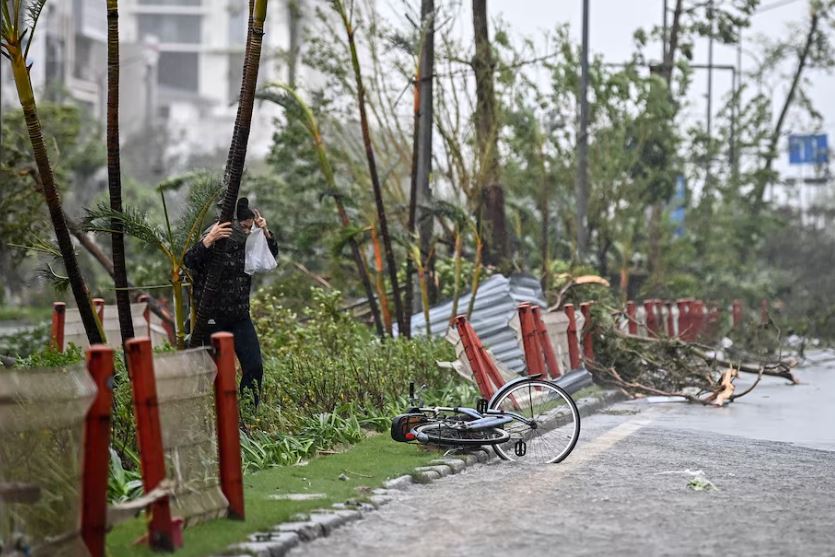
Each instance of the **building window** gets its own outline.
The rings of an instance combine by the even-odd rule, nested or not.
[[[144,39],[149,36],[155,36],[163,43],[196,44],[201,43],[201,32],[202,16],[196,15],[156,14],[139,14],[138,20],[140,38]]]
[[[199,55],[195,53],[167,52],[160,53],[158,68],[158,80],[160,85],[190,92],[199,92]]]

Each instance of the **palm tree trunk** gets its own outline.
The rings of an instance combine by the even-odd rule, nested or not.
[[[418,164],[420,117],[420,66],[418,65],[415,74],[413,114],[413,143],[411,167],[408,224],[409,241],[413,240],[416,233],[418,194]],[[415,265],[412,257],[408,257],[406,263],[406,283],[404,287],[404,307],[408,317],[405,321],[405,326],[402,332],[407,338],[411,338],[411,316],[414,310],[414,277]]]
[[[450,327],[453,326],[457,317],[460,295],[460,286],[462,270],[462,259],[463,237],[460,225],[456,223],[455,227],[454,254],[453,300],[450,318]]]
[[[489,36],[486,0],[472,0],[475,52],[472,65],[475,74],[476,90],[476,104],[475,121],[478,151],[479,170],[477,180],[477,186],[480,194],[479,203],[483,208],[484,219],[488,224],[488,240],[486,244],[485,263],[502,266],[509,258],[504,192],[499,180],[498,143],[498,125],[494,85],[494,74],[495,64],[490,43]]]
[[[371,228],[371,237],[374,254],[375,268],[376,272],[375,279],[375,285],[380,303],[384,325],[388,334],[392,336],[392,319],[385,290],[383,256],[376,224],[373,224]]]
[[[350,50],[356,85],[363,141],[365,147],[380,228],[393,295],[396,316],[399,331],[405,331],[405,323],[404,310],[402,304],[396,265],[391,239],[388,228],[387,218],[374,153],[366,109],[365,92],[363,84],[354,34],[354,30],[342,0],[334,0],[334,6],[341,18],[346,31]]]
[[[417,127],[417,182],[418,218],[421,255],[425,261],[424,268],[427,278],[430,302],[437,302],[437,290],[434,286],[435,268],[435,257],[431,251],[434,229],[434,218],[428,218],[427,212],[434,202],[430,181],[432,165],[433,111],[434,96],[433,92],[434,72],[434,42],[435,8],[434,0],[421,0],[421,16],[424,33],[421,51],[417,85],[419,93],[418,97],[419,107],[418,115],[420,123]]]
[[[82,322],[90,344],[99,344],[104,342],[104,334],[100,323],[95,313],[87,287],[77,262],[69,231],[65,221],[59,194],[57,190],[43,137],[35,99],[25,59],[21,48],[15,48],[9,52],[14,79],[25,120],[36,164],[43,188],[43,192],[73,295],[79,310]]]
[[[185,349],[185,321],[184,298],[183,285],[179,275],[179,268],[174,272],[172,272],[172,284],[175,309],[176,331],[176,346],[179,351]]]
[[[480,282],[480,276],[482,271],[483,249],[483,242],[480,235],[474,226],[474,238],[476,246],[475,264],[471,281],[471,295],[468,306],[467,313],[467,319],[470,320],[475,306],[476,297]]]
[[[107,0],[107,25],[108,29],[107,44],[107,85],[108,89],[107,112],[107,159],[110,206],[114,211],[122,212],[120,164],[119,103],[119,80],[120,70],[119,53],[118,0]],[[116,288],[116,300],[120,329],[123,344],[135,336],[130,308],[123,228],[121,221],[114,218],[111,222],[112,231],[111,238],[112,259],[114,267],[114,281]]]
[[[268,0],[251,0],[250,22],[238,112],[228,155],[224,180],[226,188],[219,221],[227,222],[232,220],[241,182],[245,160],[255,97]],[[217,288],[222,270],[222,260],[227,244],[226,240],[221,240],[216,243],[208,270],[206,282],[197,312],[196,322],[190,342],[191,346],[197,346],[204,343],[206,326],[217,297]]]

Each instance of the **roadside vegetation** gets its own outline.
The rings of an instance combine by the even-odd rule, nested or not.
[[[720,327],[705,342],[730,337],[729,359],[765,361],[755,372],[783,364],[778,346],[789,335],[835,340],[835,283],[833,276],[835,197],[824,199],[815,215],[776,206],[766,192],[782,185],[774,164],[790,120],[812,131],[825,125],[807,93],[814,76],[834,68],[835,1],[811,0],[793,29],[755,45],[759,59],[739,76],[739,87],[718,97],[712,128],[687,116],[694,82],[693,43],[708,38],[733,46],[750,24],[759,1],[711,2],[676,0],[671,25],[635,29],[633,49],[614,65],[591,53],[589,64],[588,159],[581,161],[577,150],[581,54],[566,25],[557,23],[544,37],[516,37],[506,23],[491,16],[486,0],[474,0],[471,20],[463,21],[458,4],[429,0],[402,4],[403,17],[386,21],[370,1],[305,4],[302,47],[260,59],[261,43],[269,1],[250,0],[238,113],[228,151],[202,158],[166,156],[176,140],[161,132],[153,142],[119,137],[117,1],[109,0],[107,143],[89,115],[55,91],[35,91],[29,77],[29,46],[45,1],[3,1],[2,52],[15,80],[20,108],[2,110],[0,146],[0,318],[24,326],[44,319],[54,299],[79,307],[89,341],[101,341],[102,329],[90,303],[93,294],[118,303],[123,337],[131,337],[127,298],[147,291],[155,308],[171,301],[168,318],[176,328],[175,350],[199,340],[209,316],[208,307],[196,307],[182,256],[214,218],[230,219],[240,193],[269,220],[280,243],[279,268],[269,276],[256,276],[252,310],[264,358],[264,390],[258,410],[242,401],[240,430],[252,522],[189,530],[185,556],[310,507],[264,499],[280,488],[323,490],[326,503],[350,497],[430,457],[375,437],[404,406],[409,381],[428,386],[424,398],[439,405],[474,401],[475,388],[435,362],[454,359],[452,346],[412,330],[409,316],[451,299],[460,314],[474,311],[457,301],[494,273],[537,276],[550,305],[593,300],[600,381],[634,394],[675,394],[703,403],[724,394],[725,373],[703,347],[662,338],[649,342],[619,337],[617,315],[627,299],[691,297],[723,307],[740,298],[749,313],[745,338]],[[119,351],[114,391],[110,500],[128,500],[141,492],[130,385]],[[0,337],[2,364],[18,368],[55,367],[81,362],[84,354],[75,346],[60,354],[47,349],[48,324]],[[249,129],[271,125],[272,143],[265,159],[246,158]],[[259,66],[286,63],[289,83],[258,83]],[[141,529],[138,521],[114,533],[114,554],[131,555],[127,540]],[[251,119],[257,101],[281,107],[276,121]],[[597,275],[613,286],[567,286],[582,275]],[[203,300],[217,297],[218,266],[213,264]],[[769,323],[756,325],[760,299],[771,300]],[[317,76],[314,84],[296,78],[299,67]],[[190,315],[194,335],[187,341],[185,322]],[[380,470],[371,470],[370,455],[379,455]],[[588,179],[578,180],[578,168],[588,166]],[[663,63],[653,63],[663,43]]]

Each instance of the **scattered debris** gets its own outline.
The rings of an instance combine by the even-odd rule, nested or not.
[[[686,469],[679,471],[672,471],[658,472],[657,475],[682,475],[691,476],[686,486],[695,491],[719,491],[719,488],[707,478],[702,470],[694,470]]]

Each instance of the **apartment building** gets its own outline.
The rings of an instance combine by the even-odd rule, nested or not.
[[[242,73],[247,20],[248,0],[120,0],[121,90],[121,127],[123,140],[140,133],[165,134],[167,142],[166,160],[182,160],[190,156],[210,153],[227,148],[233,126]],[[103,0],[59,0],[48,2],[30,53],[33,83],[40,97],[69,98],[83,106],[91,116],[104,122],[106,106],[106,13]],[[280,55],[288,47],[287,0],[272,0],[266,26],[259,83],[286,78],[286,65]],[[272,122],[279,109],[267,103],[258,103],[249,147],[254,155],[266,154],[271,141]],[[18,102],[7,64],[3,64],[1,94],[4,107]]]

